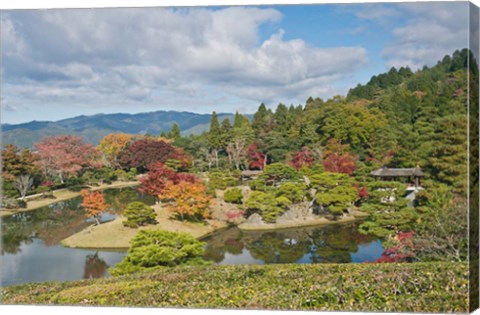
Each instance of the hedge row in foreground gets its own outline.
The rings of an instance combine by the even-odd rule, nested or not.
[[[466,264],[438,263],[418,263],[414,264],[340,264],[294,265],[262,265],[181,267],[121,277],[58,283],[28,284],[3,288],[3,304],[47,304],[168,307],[209,308],[281,309],[298,310],[388,311],[429,312],[467,312],[468,294],[468,269]]]

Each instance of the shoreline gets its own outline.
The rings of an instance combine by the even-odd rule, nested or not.
[[[81,193],[68,190],[69,189],[64,188],[59,190],[54,191],[53,194],[56,198],[55,199],[51,198],[39,199],[28,201],[27,199],[27,207],[19,209],[0,209],[0,217],[10,216],[16,213],[32,211],[43,207],[48,206],[53,203],[68,200],[77,197],[81,195]],[[114,182],[111,184],[89,187],[90,190],[93,191],[103,190],[113,188],[120,188],[133,187],[141,184],[137,181],[130,181],[128,182]],[[25,198],[28,199],[29,195]]]
[[[137,233],[142,229],[163,230],[174,232],[182,232],[190,234],[198,239],[204,238],[219,230],[227,227],[227,223],[220,221],[207,221],[207,224],[198,222],[179,221],[170,218],[170,213],[163,208],[161,204],[156,204],[151,207],[156,211],[158,224],[144,226],[137,228],[131,228],[123,226],[124,216],[119,216],[111,221],[98,225],[92,225],[79,232],[64,239],[60,242],[63,246],[70,248],[89,249],[95,249],[126,250],[130,247],[130,242]]]
[[[343,217],[337,220],[329,220],[324,217],[319,217],[318,219],[302,221],[297,221],[290,223],[278,223],[268,224],[270,223],[256,224],[242,223],[237,226],[240,230],[249,231],[269,231],[294,228],[305,227],[319,226],[324,225],[337,224],[353,222],[360,220],[368,215],[368,214],[357,211],[354,215],[350,216]]]

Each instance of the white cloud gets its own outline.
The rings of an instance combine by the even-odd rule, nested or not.
[[[400,26],[393,29],[392,33],[393,37],[393,41],[385,47],[383,54],[389,65],[398,67],[408,65],[414,69],[418,69],[426,65],[431,66],[448,54],[452,54],[455,50],[468,47],[468,2],[459,2],[439,3],[410,3],[400,4],[396,7],[402,11],[407,18],[404,26]]]
[[[130,106],[139,102],[155,105],[181,105],[176,101],[206,103],[228,98],[235,99],[240,107],[253,100],[257,104],[263,101],[289,99],[303,103],[310,92],[333,92],[332,81],[347,77],[367,62],[366,50],[361,47],[343,47],[321,48],[313,47],[301,39],[284,40],[284,31],[280,29],[264,40],[260,35],[260,27],[265,24],[278,25],[283,16],[275,9],[247,7],[232,7],[219,9],[167,9],[163,8],[135,9],[56,10],[7,12],[2,18],[3,55],[5,67],[2,75],[7,88],[4,95],[12,103],[19,102],[35,104],[62,103],[83,106],[97,106],[102,103]]]

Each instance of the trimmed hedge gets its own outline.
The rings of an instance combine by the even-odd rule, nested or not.
[[[468,265],[464,263],[414,263],[410,264],[356,264],[272,265],[202,266],[179,267],[118,277],[58,283],[30,284],[2,288],[3,304],[48,304],[126,306],[213,308],[233,308],[256,309],[345,311],[432,312],[437,313],[468,312]]]

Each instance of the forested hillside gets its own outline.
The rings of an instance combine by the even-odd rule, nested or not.
[[[432,178],[454,187],[457,192],[465,192],[467,165],[467,70],[468,50],[464,49],[444,58],[431,68],[426,67],[414,73],[408,68],[392,69],[388,72],[374,77],[366,84],[351,89],[346,97],[338,96],[328,100],[309,98],[305,105],[291,106],[279,104],[275,110],[268,109],[264,104],[260,105],[251,122],[237,113],[233,127],[226,119],[220,123],[215,116],[211,123],[210,132],[197,136],[183,137],[174,143],[202,161],[210,159],[208,153],[202,154],[200,147],[208,149],[209,153],[214,153],[209,164],[229,165],[241,168],[261,168],[259,161],[266,157],[266,163],[291,161],[302,157],[302,148],[308,147],[310,158],[317,160],[330,157],[333,163],[355,163],[355,174],[366,174],[371,169],[382,166],[397,167],[414,167],[418,165]],[[471,74],[476,78],[476,68],[472,66]]]

